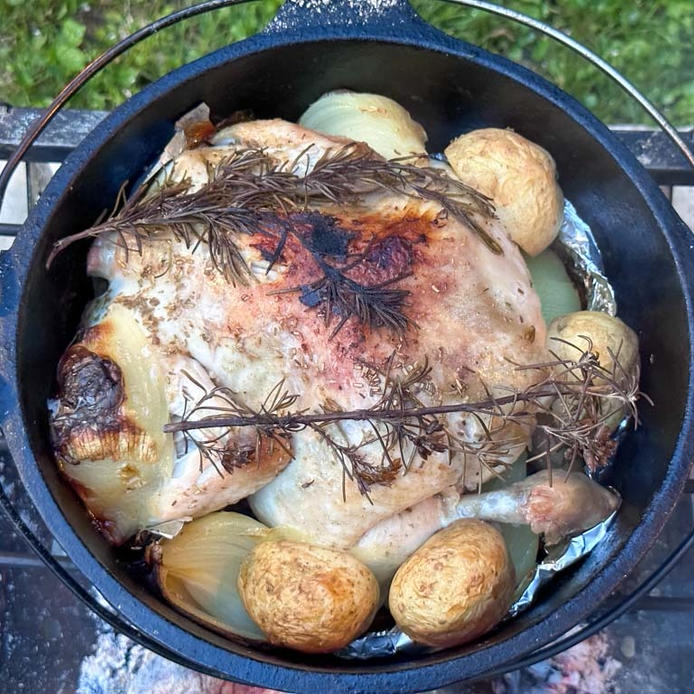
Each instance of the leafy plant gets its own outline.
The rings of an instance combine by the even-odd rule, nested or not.
[[[623,0],[506,0],[499,3],[552,25],[587,46],[624,74],[674,122],[680,124],[694,124],[694,42],[694,4],[689,0],[632,0],[626,4]],[[505,56],[541,74],[577,98],[603,120],[612,123],[641,123],[650,121],[643,110],[609,79],[571,51],[534,31],[508,20],[479,11],[432,0],[413,0],[413,5],[424,18],[445,32]]]
[[[0,84],[5,85],[0,94],[0,99],[14,105],[31,106],[46,106],[67,81],[88,62],[114,43],[157,18],[191,4],[182,0],[142,2],[59,0],[37,0],[29,4],[19,0],[0,0],[0,16],[4,22],[0,38]],[[111,109],[147,84],[175,68],[216,49],[255,33],[271,19],[281,4],[281,0],[263,0],[246,5],[222,9],[189,20],[152,36],[133,48],[89,82],[69,105],[80,108]]]

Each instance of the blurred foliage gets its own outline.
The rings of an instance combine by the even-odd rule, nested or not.
[[[0,86],[0,100],[19,106],[46,106],[70,78],[89,61],[112,45],[153,20],[194,3],[177,0],[153,0],[149,2],[116,0],[81,1],[77,0],[0,0]],[[242,6],[225,8],[196,17],[155,34],[134,47],[92,79],[69,104],[75,108],[110,109],[147,84],[175,68],[225,45],[253,34],[268,22],[282,4],[281,0],[263,0]]]
[[[590,47],[634,82],[673,122],[694,124],[694,1],[685,0],[507,0],[503,4],[547,22]],[[191,3],[180,0],[153,0],[145,2],[58,0],[0,0],[0,100],[16,105],[44,106],[79,69],[110,45],[154,19]],[[649,122],[646,116],[617,86],[574,54],[533,31],[489,14],[433,0],[412,0],[423,17],[446,32],[517,61],[542,74],[572,94],[607,122]],[[75,107],[108,109],[166,72],[228,43],[254,33],[268,22],[282,0],[261,0],[248,5],[220,10],[193,19],[150,37],[95,77],[70,104]]]
[[[499,3],[549,24],[582,43],[620,71],[676,124],[694,124],[694,2],[689,0],[507,0]],[[643,110],[606,76],[568,49],[528,28],[481,11],[471,11],[453,4],[423,0],[413,0],[413,4],[424,18],[448,33],[510,58],[541,74],[578,99],[601,118],[610,123],[650,122]]]

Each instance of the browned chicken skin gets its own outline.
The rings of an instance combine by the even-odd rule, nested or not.
[[[402,379],[427,362],[432,370],[416,387],[416,396],[426,405],[485,398],[486,389],[523,388],[531,383],[533,372],[516,370],[515,364],[545,361],[545,324],[522,255],[493,218],[483,223],[487,232],[503,251],[495,255],[473,230],[434,203],[391,193],[370,194],[363,204],[322,208],[280,217],[268,214],[261,220],[262,233],[239,237],[239,247],[253,277],[248,284],[233,286],[215,269],[205,244],[193,252],[164,232],[140,254],[127,252],[108,236],[99,237],[89,253],[88,272],[109,281],[111,290],[86,321],[97,326],[103,321],[103,305],[125,311],[144,333],[149,357],[162,373],[162,387],[169,416],[180,417],[191,400],[188,372],[206,375],[205,387],[225,386],[250,407],[257,409],[277,384],[298,397],[294,408],[315,410],[327,404],[344,409],[368,408],[378,400],[382,386],[373,376],[388,365],[390,377]],[[265,475],[251,459],[221,482],[215,467],[196,450],[163,452],[171,458],[146,483],[153,493],[135,522],[145,525],[200,515],[252,494],[252,507],[263,523],[296,527],[317,543],[348,548],[377,524],[459,483],[472,489],[490,473],[469,456],[465,467],[462,455],[433,451],[425,461],[417,457],[406,472],[403,464],[388,484],[373,484],[364,495],[317,432],[305,429],[292,435],[292,460],[278,453],[264,463]],[[207,182],[208,168],[236,149],[262,145],[270,155],[292,162],[301,151],[305,153],[296,166],[307,171],[325,151],[343,146],[343,138],[329,138],[284,121],[253,121],[218,132],[215,147],[202,147],[182,154],[169,172],[170,181],[188,177],[196,188]],[[325,274],[313,250],[322,243],[321,251],[345,263],[350,257],[362,259],[345,275],[367,287],[388,286],[408,292],[403,308],[408,323],[402,332],[348,318],[335,332],[341,318],[313,304],[310,288]],[[480,425],[471,417],[451,414],[449,424],[462,437],[472,442],[481,437]],[[356,446],[373,434],[369,423],[348,421],[336,435]],[[525,445],[528,432],[507,426],[498,436],[510,441],[506,459],[513,460]],[[360,449],[370,465],[380,465],[382,454],[376,442]],[[242,433],[228,434],[229,449],[246,446]],[[66,474],[78,484],[77,466],[62,465]],[[287,223],[293,229],[277,252]],[[82,494],[89,506],[95,494]],[[65,393],[57,401],[64,408]]]

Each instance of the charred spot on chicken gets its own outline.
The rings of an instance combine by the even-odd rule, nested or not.
[[[120,422],[119,409],[124,397],[121,370],[117,364],[90,351],[82,346],[78,345],[69,349],[61,359],[58,369],[58,387],[61,394],[61,407],[51,419],[51,429],[53,444],[61,457],[68,462],[76,464],[80,462],[71,457],[68,448],[68,442],[73,431],[82,428],[96,427],[106,429],[119,427]]]

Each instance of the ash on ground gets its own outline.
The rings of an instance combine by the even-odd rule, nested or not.
[[[82,661],[76,694],[171,694],[175,692],[188,692],[192,694],[275,694],[271,690],[227,682],[194,671],[172,662],[146,649],[101,623],[93,653]],[[607,694],[613,691],[612,680],[623,665],[609,654],[608,642],[605,634],[598,634],[555,657],[519,671],[463,688],[454,687],[437,690],[439,694],[453,693],[487,694]]]

